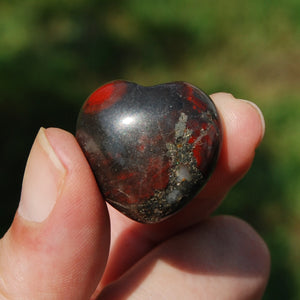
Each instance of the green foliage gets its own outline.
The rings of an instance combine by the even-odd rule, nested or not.
[[[268,243],[272,256],[272,273],[265,299],[300,299],[300,234],[300,121],[299,117],[300,105],[299,87],[300,69],[300,4],[299,0],[242,2],[236,0],[220,1],[173,0],[159,1],[117,0],[113,1],[53,0],[26,0],[22,1],[2,0],[0,5],[0,124],[2,131],[0,154],[1,159],[0,178],[2,195],[1,210],[1,234],[7,229],[17,206],[23,171],[32,140],[40,126],[55,126],[74,131],[77,113],[84,99],[98,86],[112,79],[123,78],[147,85],[176,80],[189,81],[210,93],[220,91],[232,92],[236,97],[249,99],[261,106],[266,118],[266,137],[259,149],[253,166],[249,173],[230,193],[217,212],[238,215],[252,224]]]

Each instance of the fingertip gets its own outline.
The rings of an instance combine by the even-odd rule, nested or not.
[[[63,201],[60,201],[61,208],[64,215],[59,217],[65,220],[66,223],[70,217],[70,222],[76,222],[72,226],[76,224],[79,226],[91,226],[93,229],[100,230],[99,235],[109,241],[109,227],[110,227],[107,207],[99,189],[92,171],[75,137],[70,133],[64,130],[56,128],[47,128],[46,133],[47,137],[53,148],[67,170],[68,172],[68,181],[65,185],[64,197]]]
[[[12,299],[20,293],[27,299],[34,299],[38,296],[33,293],[52,294],[54,299],[77,298],[88,298],[97,286],[106,265],[110,241],[110,227],[107,208],[102,198],[91,170],[74,136],[66,131],[55,128],[41,129],[32,148],[27,165],[23,183],[21,203],[11,227],[0,243],[0,275],[5,281]],[[16,285],[15,281],[16,277],[23,277],[23,281]],[[80,285],[80,290],[76,287]]]
[[[209,222],[214,223],[216,228],[222,232],[222,235],[226,235],[228,238],[228,240],[232,242],[232,247],[235,247],[235,245],[240,245],[236,250],[241,252],[246,259],[245,260],[250,266],[254,263],[253,267],[255,267],[257,271],[257,274],[261,274],[261,276],[267,278],[270,270],[270,254],[269,249],[266,243],[258,233],[254,229],[251,225],[244,220],[234,216],[224,215],[212,217]]]
[[[54,128],[53,127],[45,129],[45,133],[54,150],[65,165],[68,167],[69,165],[75,168],[84,166],[85,168],[88,164],[74,135],[69,132],[59,128]]]
[[[223,145],[220,157],[220,161],[229,173],[240,178],[249,168],[253,160],[256,149],[263,139],[265,128],[265,124],[263,116],[259,108],[253,103],[249,101],[236,99],[233,95],[226,93],[216,93],[211,96],[220,113],[223,125]]]
[[[67,175],[67,171],[60,159],[55,152],[50,143],[46,135],[46,131],[44,128],[40,128],[33,145],[27,162],[23,179],[21,198],[18,209],[18,213],[26,220],[34,222],[42,222],[49,216],[63,188],[65,180]]]
[[[211,219],[214,224],[215,229],[227,242],[228,250],[228,257],[229,263],[238,267],[241,275],[245,275],[246,283],[244,292],[248,292],[248,296],[251,295],[250,299],[259,299],[262,297],[267,285],[269,279],[271,263],[271,258],[268,246],[261,236],[254,230],[252,226],[242,219],[232,216],[218,216]],[[222,239],[218,242],[222,243]]]
[[[220,111],[225,123],[226,127],[230,127],[231,130],[235,128],[238,130],[241,129],[250,129],[253,133],[253,138],[255,147],[257,147],[263,139],[265,131],[265,120],[263,114],[261,110],[256,103],[248,100],[241,99],[235,98],[232,94],[228,93],[216,93],[211,95],[211,97]]]
[[[204,245],[210,252],[207,259],[203,258],[208,263],[208,267],[212,269],[215,274],[218,274],[226,280],[228,284],[228,291],[233,295],[243,295],[242,299],[260,299],[263,295],[269,278],[270,270],[270,255],[268,247],[260,235],[245,221],[233,216],[216,216],[199,225],[195,226],[195,232],[203,238],[197,243]],[[197,241],[197,234],[193,238]],[[211,266],[209,262],[212,262]]]

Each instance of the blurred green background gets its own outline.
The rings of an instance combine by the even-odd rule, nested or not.
[[[218,212],[237,215],[248,221],[265,239],[271,251],[272,259],[272,269],[270,281],[264,299],[300,299],[300,92],[300,0],[272,1],[256,0],[245,2],[235,0],[219,1],[173,0],[129,1],[63,0],[26,0],[22,1],[2,0],[0,4],[0,114],[1,141],[0,154],[0,188],[2,196],[0,206],[0,230],[1,236],[10,225],[19,199],[23,170],[33,140],[40,126],[55,126],[74,132],[77,114],[81,105],[88,95],[100,85],[111,80],[121,78],[148,85],[177,80],[185,80],[203,89],[208,93],[219,91],[232,92],[236,97],[252,100],[260,106],[266,118],[266,133],[264,141],[257,151],[255,162],[249,173],[228,195]]]

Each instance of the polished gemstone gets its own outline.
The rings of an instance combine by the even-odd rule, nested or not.
[[[206,183],[216,164],[220,149],[222,137],[220,120],[216,109],[210,98],[199,89],[185,82],[174,82],[152,86],[142,86],[135,83],[120,80],[111,82],[101,87],[91,94],[84,104],[80,112],[77,123],[76,137],[93,171],[101,192],[108,203],[132,219],[144,223],[153,223],[161,221],[172,215],[186,205],[201,189]]]

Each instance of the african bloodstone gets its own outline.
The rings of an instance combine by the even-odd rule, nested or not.
[[[161,221],[178,211],[192,199],[206,183],[216,164],[221,144],[221,128],[217,110],[209,97],[199,89],[185,82],[174,82],[147,87],[130,82],[120,80],[111,82],[97,89],[85,102],[80,112],[77,123],[76,137],[94,173],[100,189],[107,202],[130,218],[143,223],[153,223]]]

